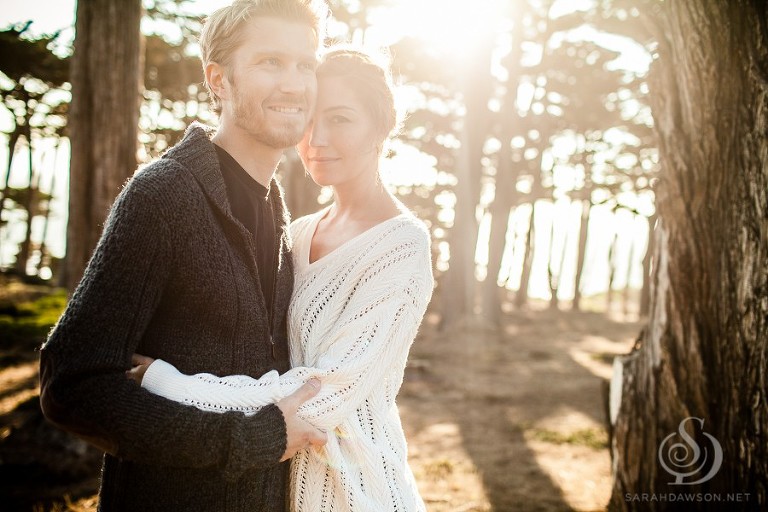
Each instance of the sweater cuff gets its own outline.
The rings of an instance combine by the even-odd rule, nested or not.
[[[223,472],[224,478],[228,480],[238,480],[244,471],[253,468],[265,468],[273,466],[279,463],[287,447],[287,438],[286,425],[282,411],[277,405],[273,404],[264,407],[255,415],[246,417],[237,412],[228,412],[224,414],[235,416],[231,437],[231,443],[228,457]]]
[[[174,366],[160,359],[156,359],[147,369],[142,379],[141,387],[156,395],[178,402],[183,402],[185,395],[184,375]]]

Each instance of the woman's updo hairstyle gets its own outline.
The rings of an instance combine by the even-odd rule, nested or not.
[[[371,55],[362,50],[345,47],[332,47],[325,53],[317,70],[318,79],[325,77],[339,77],[349,84],[372,115],[382,142],[394,134],[398,123],[398,113],[395,105],[392,82],[388,64],[381,64]]]

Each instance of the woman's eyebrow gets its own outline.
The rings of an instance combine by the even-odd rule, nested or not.
[[[323,110],[323,112],[327,112],[335,110],[348,110],[355,111],[357,110],[352,107],[344,105],[337,105],[339,106],[334,106],[328,107]]]

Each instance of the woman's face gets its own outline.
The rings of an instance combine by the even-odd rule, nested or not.
[[[369,111],[360,99],[358,95],[344,78],[331,76],[318,78],[318,95],[315,114],[304,137],[298,146],[298,151],[305,167],[315,182],[322,186],[330,186],[339,185],[357,179],[376,179],[380,142],[375,121]]]

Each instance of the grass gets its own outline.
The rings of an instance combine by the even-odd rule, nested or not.
[[[6,340],[10,344],[20,344],[41,343],[57,321],[67,303],[67,295],[64,289],[52,289],[51,293],[33,300],[15,303],[8,301],[0,306],[0,339]]]
[[[446,478],[454,472],[454,462],[447,459],[438,460],[427,463],[424,469],[426,474],[431,478],[440,480]]]
[[[601,429],[583,429],[567,434],[545,429],[530,429],[527,433],[530,438],[536,440],[553,444],[565,444],[583,446],[598,450],[605,449],[608,447],[608,442],[607,433]]]

